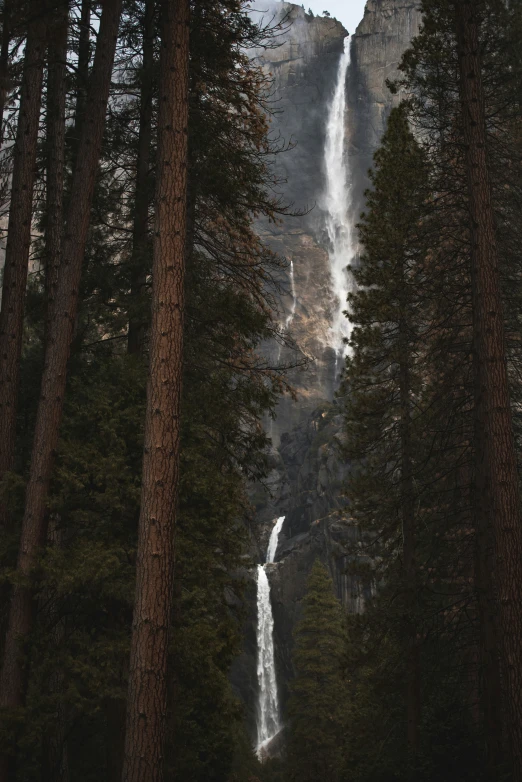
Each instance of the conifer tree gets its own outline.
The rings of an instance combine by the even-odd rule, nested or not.
[[[422,281],[423,244],[421,238],[422,220],[426,215],[426,183],[430,174],[426,159],[408,126],[407,104],[392,110],[380,148],[375,156],[375,169],[370,175],[372,190],[367,192],[366,211],[359,227],[363,250],[360,268],[352,270],[359,289],[349,297],[350,318],[355,325],[351,340],[352,354],[347,360],[345,380],[348,434],[347,456],[354,464],[353,477],[347,491],[353,515],[366,529],[375,528],[382,544],[384,530],[392,548],[402,539],[399,595],[404,609],[405,655],[409,660],[405,697],[409,747],[413,753],[417,752],[420,717],[420,667],[418,639],[419,629],[416,625],[418,582],[416,542],[419,445],[413,402],[419,388],[420,331],[422,327],[418,314],[418,291]],[[369,513],[369,499],[374,511]]]
[[[25,676],[21,647],[29,634],[33,623],[31,576],[41,547],[45,543],[47,524],[46,503],[63,408],[67,374],[67,365],[75,324],[80,281],[102,139],[121,9],[121,0],[111,0],[105,4],[100,25],[96,60],[90,87],[90,98],[95,108],[83,128],[74,175],[59,274],[49,300],[50,314],[45,360],[32,453],[32,457],[18,557],[17,571],[23,579],[14,587],[9,609],[9,620],[0,676],[0,706],[5,710],[18,709],[24,702]],[[0,779],[7,779],[8,770],[4,754],[0,770]]]
[[[289,779],[302,782],[314,782],[319,779],[329,782],[340,780],[343,766],[345,719],[347,704],[347,686],[344,678],[343,663],[346,652],[346,630],[342,607],[334,594],[332,580],[325,566],[316,560],[309,577],[306,595],[303,602],[303,615],[294,632],[295,645],[293,653],[293,662],[296,674],[291,686],[291,698],[288,711],[290,719],[288,759]]]
[[[410,104],[404,103],[392,111],[370,178],[372,185],[359,229],[362,247],[361,266],[352,270],[359,287],[349,298],[349,313],[354,325],[342,391],[345,401],[347,433],[345,452],[351,468],[346,490],[352,516],[365,532],[364,550],[373,559],[372,576],[381,588],[361,622],[357,637],[360,644],[369,644],[356,663],[364,668],[356,689],[350,724],[360,724],[362,734],[389,711],[393,727],[382,731],[391,761],[408,778],[439,773],[445,738],[437,736],[432,716],[444,698],[470,699],[470,683],[463,678],[456,696],[452,668],[441,665],[453,656],[451,666],[463,666],[464,655],[455,645],[471,635],[470,623],[460,612],[474,603],[469,585],[472,564],[469,555],[469,519],[462,508],[468,498],[461,485],[469,439],[469,397],[459,391],[470,365],[467,330],[462,327],[460,310],[448,313],[444,301],[470,292],[457,266],[453,278],[439,273],[440,216],[434,206],[433,183],[436,173],[427,154],[409,128]],[[350,753],[362,778],[372,766],[370,746],[350,740]],[[394,669],[402,671],[394,686],[382,681]],[[454,637],[453,622],[458,615],[459,639]]]
[[[500,619],[500,640],[499,649],[505,692],[509,742],[513,763],[513,780],[522,782],[522,536],[519,479],[516,459],[507,366],[504,311],[500,286],[499,261],[494,210],[492,200],[491,164],[486,137],[486,112],[482,70],[479,7],[468,0],[458,0],[455,4],[456,44],[458,53],[462,132],[466,152],[465,161],[468,195],[470,242],[470,263],[473,309],[474,380],[475,394],[475,463],[476,497],[475,514],[484,515],[486,527],[492,531],[495,549],[496,600]]]
[[[132,635],[123,782],[139,782],[145,777],[153,782],[163,778],[163,748],[166,726],[168,640],[173,598],[174,536],[178,500],[185,295],[188,152],[189,32],[190,6],[188,0],[176,0],[174,6],[167,1],[161,5],[161,40],[162,46],[158,130],[158,151],[152,304],[151,342],[145,430],[143,477],[137,558],[137,581]]]
[[[33,192],[35,177],[37,146],[47,35],[47,17],[45,3],[41,0],[32,0],[28,9],[28,27],[16,137],[10,207],[0,315],[0,481],[13,467],[15,452],[17,398],[19,387],[19,367],[22,348],[23,322],[30,250],[33,213]],[[0,524],[4,525],[6,520],[4,504],[0,501]]]

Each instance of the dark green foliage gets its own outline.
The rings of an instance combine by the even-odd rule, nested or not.
[[[246,479],[263,477],[268,466],[261,418],[273,407],[286,382],[256,353],[257,346],[274,332],[270,306],[274,273],[284,263],[265,248],[253,229],[253,215],[274,219],[281,209],[269,165],[275,151],[267,140],[268,125],[263,106],[264,76],[248,62],[248,48],[271,36],[254,26],[238,1],[198,3],[192,17],[189,224],[181,473],[174,610],[170,654],[170,706],[165,778],[199,782],[228,780],[241,733],[242,713],[228,682],[229,665],[240,650],[241,615],[237,612],[243,585],[235,572],[244,561],[245,541],[244,523],[251,510],[246,494]],[[35,575],[38,623],[25,651],[30,673],[26,710],[3,721],[2,740],[18,748],[17,782],[53,778],[49,763],[49,740],[62,734],[72,779],[83,782],[120,777],[141,470],[147,354],[127,356],[126,341],[129,312],[149,318],[150,250],[141,259],[145,283],[138,301],[129,297],[131,274],[131,232],[138,131],[142,2],[128,2],[122,23],[117,60],[121,68],[113,89],[81,291],[81,304],[71,359],[65,411],[49,507],[51,533]],[[42,274],[35,274],[30,287],[22,379],[17,470],[6,482],[14,518],[20,520],[41,367],[44,311]],[[9,580],[16,556],[17,529],[2,544],[5,579]],[[247,779],[263,771],[248,747]]]
[[[291,686],[291,697],[288,710],[290,720],[288,756],[288,779],[302,782],[313,781],[320,779],[329,782],[340,780],[345,749],[344,744],[348,692],[343,667],[346,651],[346,635],[345,620],[341,606],[334,594],[332,581],[324,565],[316,560],[309,578],[307,592],[303,602],[303,616],[295,630],[295,645],[293,655],[293,662],[296,674]]]
[[[363,249],[360,268],[353,270],[359,287],[349,298],[350,317],[354,325],[342,391],[346,410],[346,455],[352,466],[346,491],[352,517],[365,531],[364,547],[378,591],[363,617],[354,622],[350,634],[350,668],[354,673],[349,721],[346,778],[368,782],[417,779],[430,780],[480,778],[482,758],[478,726],[471,707],[476,696],[473,678],[475,631],[473,620],[473,592],[470,587],[471,559],[467,485],[459,491],[470,423],[457,385],[466,371],[465,354],[449,352],[458,338],[465,338],[454,313],[440,306],[442,295],[459,295],[458,271],[451,281],[438,275],[440,217],[434,204],[433,186],[437,175],[427,151],[415,140],[409,125],[411,106],[405,103],[393,110],[371,174],[372,189],[367,194],[367,208],[359,227]],[[411,676],[411,635],[416,639],[420,695],[419,745],[413,755],[407,740],[408,681]],[[411,526],[413,570],[406,567],[405,522]],[[404,494],[405,445],[412,477],[409,493]]]
[[[426,216],[429,170],[427,160],[408,127],[407,108],[405,104],[392,111],[381,147],[375,156],[375,169],[370,175],[373,188],[367,192],[367,211],[362,216],[359,228],[363,249],[360,266],[352,271],[358,287],[349,297],[350,320],[353,324],[350,355],[347,359],[344,386],[341,391],[345,401],[347,433],[345,456],[353,465],[347,492],[352,515],[365,530],[380,530],[379,553],[385,557],[383,566],[392,561],[385,553],[398,547],[398,523],[401,517],[400,474],[400,367],[405,361],[408,366],[412,397],[418,397],[421,380],[417,369],[421,356],[424,323],[419,312],[421,299],[425,289],[423,220]],[[389,530],[384,539],[381,532],[385,529]],[[415,417],[411,426],[417,427]]]
[[[504,769],[489,770],[486,765],[488,733],[482,697],[485,673],[479,612],[481,594],[492,598],[490,574],[478,569],[480,547],[489,547],[475,524],[473,482],[474,410],[469,226],[455,36],[454,3],[443,0],[423,1],[423,28],[402,60],[400,86],[409,100],[391,114],[371,179],[372,185],[359,231],[363,248],[361,268],[354,271],[359,287],[349,302],[354,331],[342,392],[346,401],[347,455],[352,467],[347,492],[352,514],[368,534],[364,542],[378,589],[364,616],[351,628],[350,669],[354,671],[346,772],[346,780],[376,780],[504,779]],[[514,249],[520,242],[520,151],[520,67],[519,62],[520,8],[486,0],[480,2],[488,137],[494,204],[499,230],[515,426],[519,427],[519,306],[514,305],[520,294],[519,254]],[[409,370],[409,442],[414,503],[414,577],[409,579],[405,568],[403,468],[404,405],[400,403],[400,368]],[[413,626],[420,653],[420,743],[414,754],[407,740],[405,685],[411,676],[408,640]]]

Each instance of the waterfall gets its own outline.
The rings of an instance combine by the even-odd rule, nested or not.
[[[257,754],[261,757],[263,749],[281,729],[278,695],[274,655],[273,628],[274,624],[270,596],[270,587],[265,566],[260,565],[257,569],[257,611],[258,615],[257,632],[257,672],[259,691],[257,726]],[[269,541],[266,558],[266,564],[274,562],[280,533],[285,517],[279,517],[272,530]]]
[[[329,242],[329,257],[333,292],[337,300],[331,328],[331,346],[335,351],[337,358],[347,353],[342,339],[350,337],[351,327],[350,323],[343,313],[347,306],[346,299],[351,286],[346,266],[350,263],[354,255],[354,246],[351,226],[348,219],[348,213],[350,205],[350,178],[345,153],[346,78],[350,62],[350,41],[348,36],[345,40],[344,52],[339,63],[335,91],[328,111],[324,161],[326,177],[326,186],[324,198],[324,205],[326,213],[326,226]]]
[[[294,265],[292,259],[290,262],[290,269],[289,273],[291,290],[292,299],[292,303],[290,311],[286,318],[284,327],[286,332],[291,324],[295,315],[297,301],[295,285],[294,270]]]

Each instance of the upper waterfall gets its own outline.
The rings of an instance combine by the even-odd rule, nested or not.
[[[349,338],[351,330],[350,323],[343,313],[347,306],[346,301],[350,286],[349,274],[346,269],[354,254],[354,245],[351,225],[349,220],[350,194],[350,177],[345,152],[346,79],[350,61],[350,38],[347,36],[339,64],[334,94],[328,111],[324,160],[326,179],[326,187],[324,197],[324,205],[326,213],[326,225],[329,241],[329,258],[333,292],[337,300],[332,321],[330,343],[336,354],[345,353],[344,338]]]

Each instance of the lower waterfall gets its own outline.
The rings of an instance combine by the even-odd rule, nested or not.
[[[257,612],[258,616],[257,631],[257,674],[259,690],[257,722],[257,743],[256,748],[257,754],[261,757],[263,749],[281,729],[278,694],[274,654],[273,631],[274,624],[270,596],[270,586],[266,571],[266,565],[257,567]],[[274,563],[279,536],[285,517],[278,518],[272,530],[269,541],[266,558],[266,564]]]

